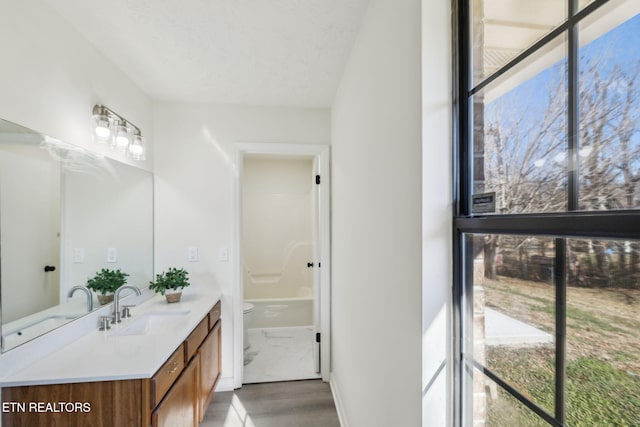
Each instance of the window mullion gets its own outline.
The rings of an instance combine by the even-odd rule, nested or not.
[[[468,1],[463,1],[458,3],[457,15],[458,37],[456,41],[457,48],[460,52],[454,65],[457,76],[458,84],[454,94],[455,104],[454,121],[457,132],[453,142],[458,157],[454,163],[454,199],[457,203],[455,207],[459,215],[469,215],[471,195],[473,191],[473,156],[472,152],[473,130],[473,123],[471,106],[472,98],[469,94],[472,69],[471,35],[468,29],[470,21],[470,13]]]
[[[567,190],[568,202],[568,211],[574,211],[578,210],[579,185],[578,180],[579,121],[579,86],[578,51],[579,47],[578,40],[578,27],[575,21],[569,20],[574,23],[568,28],[568,60],[567,79],[568,91],[567,95],[568,127],[567,131],[568,151],[568,186]],[[574,16],[578,8],[577,0],[569,0],[569,17]]]
[[[566,416],[565,396],[566,362],[565,358],[566,346],[566,260],[567,250],[566,239],[562,238],[555,238],[555,275],[554,279],[556,290],[555,296],[556,300],[555,316],[556,320],[556,345],[555,368],[556,381],[555,386],[555,419],[564,425]]]

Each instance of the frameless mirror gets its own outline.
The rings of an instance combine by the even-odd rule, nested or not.
[[[95,294],[91,293],[91,304],[84,292],[70,292],[74,286],[82,286],[102,268],[122,271],[128,274],[127,284],[145,287],[153,276],[153,179],[151,173],[45,136],[26,128],[0,119],[0,325],[2,351],[6,351],[86,314],[100,305]]]

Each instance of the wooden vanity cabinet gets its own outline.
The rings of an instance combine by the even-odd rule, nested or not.
[[[182,373],[180,377],[173,385],[162,401],[155,409],[152,414],[152,427],[196,427],[200,421],[198,417],[198,384],[199,362],[199,354],[195,357]]]
[[[215,386],[220,375],[221,367],[220,351],[221,349],[221,324],[219,320],[211,331],[206,339],[201,346],[198,353],[200,369],[198,408],[199,414],[198,421],[201,422],[208,407],[213,397]]]
[[[31,402],[88,402],[91,408],[89,412],[57,413],[20,412],[2,413],[2,427],[31,427],[40,425],[109,427],[114,425],[148,427],[196,427],[202,420],[214,393],[221,369],[221,334],[220,301],[203,318],[185,341],[181,343],[163,365],[151,378],[142,379],[14,387],[2,388],[2,402],[23,402],[27,405]]]
[[[209,328],[211,331],[215,325],[221,317],[221,303],[219,300],[210,311],[209,314]]]
[[[2,388],[2,401],[24,403],[25,411],[7,412],[2,412],[2,427],[30,427],[41,426],[80,427],[149,426],[150,422],[144,423],[144,419],[148,418],[150,411],[143,411],[149,406],[144,404],[145,389],[144,384],[145,380],[127,380],[58,384],[12,387]],[[72,412],[64,411],[57,402],[70,402],[89,403],[89,407],[84,406],[77,408]],[[47,403],[54,407],[46,407]]]
[[[220,374],[221,331],[220,312],[220,304],[219,301],[191,333],[184,343],[184,360],[189,362],[184,370],[160,403],[153,411],[151,418],[153,427],[195,427],[202,421],[207,408],[213,397],[216,384]],[[163,366],[154,377],[165,372],[170,372],[173,368],[163,371],[164,366],[179,366],[179,364],[171,364],[172,357],[181,360],[177,354],[183,349],[179,348],[174,354]],[[212,319],[215,323],[211,330]],[[214,319],[210,316],[214,312]]]

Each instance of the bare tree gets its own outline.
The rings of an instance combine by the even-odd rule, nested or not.
[[[638,129],[640,114],[640,89],[637,84],[639,63],[637,62],[630,68],[614,65],[605,76],[598,68],[598,63],[592,64],[581,73],[580,102],[580,156],[581,162],[579,170],[580,192],[580,209],[599,210],[637,207],[637,184],[640,179],[640,147]]]
[[[568,151],[567,130],[566,61],[545,71],[546,89],[544,99],[540,93],[532,93],[530,97],[519,88],[520,98],[505,96],[485,106],[484,148],[485,191],[495,191],[499,213],[553,212],[566,211],[567,199]],[[609,61],[606,57],[594,55],[582,58],[580,65],[579,104],[580,115],[578,165],[579,195],[579,209],[586,210],[624,209],[637,208],[640,203],[639,189],[640,173],[640,80],[640,60],[625,65]],[[597,241],[592,241],[590,247],[594,254],[595,268],[600,277],[610,283],[614,264],[611,252],[618,253],[618,266],[624,271],[637,272],[639,246],[634,243],[628,245]],[[500,239],[497,235],[485,239],[485,275],[494,279],[496,274],[495,259],[499,251]]]

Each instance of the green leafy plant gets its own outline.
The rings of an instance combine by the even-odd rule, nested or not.
[[[169,268],[168,271],[156,275],[156,280],[150,283],[149,289],[150,289],[157,293],[164,295],[169,290],[177,291],[190,285],[188,278],[188,273],[185,269]]]
[[[122,272],[120,269],[116,270],[102,269],[94,275],[95,276],[87,281],[87,288],[103,295],[114,293],[118,288],[126,284],[127,278],[129,274]]]

